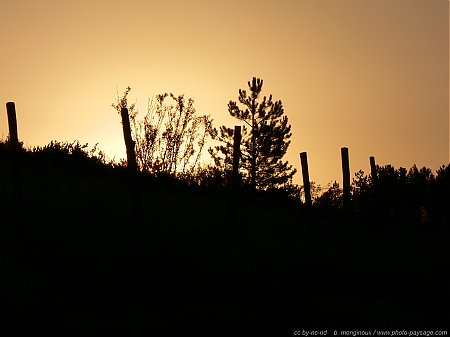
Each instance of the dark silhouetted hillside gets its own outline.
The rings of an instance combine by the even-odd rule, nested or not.
[[[325,202],[307,211],[302,205],[284,203],[276,193],[256,195],[243,189],[237,196],[232,191],[211,182],[207,187],[179,179],[142,175],[131,177],[123,166],[105,163],[104,158],[89,154],[82,145],[54,143],[45,148],[22,151],[20,155],[22,189],[20,205],[14,205],[11,154],[5,143],[0,143],[1,290],[5,335],[124,336],[174,335],[235,336],[290,336],[295,330],[338,329],[440,329],[450,321],[448,263],[450,255],[448,221],[449,168],[444,168],[431,180],[422,179],[427,173],[411,174],[409,183],[402,184],[402,173],[385,168],[376,186],[369,185],[354,194],[354,212],[348,218],[336,207],[325,207]],[[418,213],[423,206],[430,216],[424,220]]]

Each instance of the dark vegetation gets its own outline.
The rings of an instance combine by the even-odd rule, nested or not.
[[[20,151],[18,158],[21,170],[19,195],[15,193],[11,150],[4,141],[0,145],[0,193],[1,298],[5,335],[124,336],[177,335],[194,336],[292,336],[294,330],[331,329],[418,329],[439,330],[450,321],[448,261],[450,255],[449,232],[450,166],[442,167],[435,176],[426,168],[396,169],[390,166],[379,167],[376,179],[358,172],[353,182],[352,209],[343,214],[339,185],[335,184],[315,199],[312,209],[307,209],[283,190],[259,191],[243,188],[237,193],[229,188],[225,177],[212,170],[202,170],[196,178],[183,179],[165,174],[140,173],[137,177],[130,175],[123,165],[109,163],[102,154],[77,143],[52,143],[45,147]]]
[[[163,174],[171,176],[184,177],[192,176],[199,169],[201,156],[207,140],[214,132],[212,125],[212,120],[208,115],[197,116],[193,99],[189,98],[187,102],[183,95],[176,96],[170,92],[158,95],[148,103],[147,113],[140,120],[134,104],[128,104],[128,96],[132,88],[128,87],[120,99],[119,95],[112,107],[120,113],[122,108],[126,108],[129,114],[135,147],[137,162],[140,171],[156,174]]]
[[[243,124],[242,137],[240,144],[241,158],[239,164],[239,172],[243,182],[259,190],[278,189],[293,190],[292,179],[296,171],[289,163],[282,160],[290,144],[291,129],[281,101],[273,101],[272,95],[261,97],[263,80],[253,76],[252,81],[248,81],[249,94],[246,90],[240,89],[238,99],[241,107],[234,101],[230,101],[228,105],[229,114]],[[215,136],[222,144],[209,150],[216,166],[224,171],[230,170],[233,162],[234,130],[226,126],[221,126]]]

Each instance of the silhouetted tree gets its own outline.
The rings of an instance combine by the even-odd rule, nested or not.
[[[434,192],[435,196],[435,204],[437,213],[440,213],[435,217],[439,219],[440,224],[448,226],[450,218],[450,212],[448,206],[450,203],[450,193],[447,191],[450,191],[450,164],[444,166],[444,165],[439,168],[436,173]]]
[[[361,195],[367,192],[370,188],[370,181],[371,183],[370,177],[366,176],[363,170],[359,170],[359,171],[355,173],[355,178],[353,178],[352,185],[353,196]]]
[[[162,173],[174,176],[184,175],[192,175],[199,166],[201,155],[207,139],[214,131],[212,127],[212,119],[207,115],[195,116],[194,100],[190,97],[186,103],[184,95],[176,96],[171,93],[164,93],[149,101],[146,115],[141,120],[137,120],[137,112],[134,105],[129,106],[131,124],[136,146],[136,154],[138,165],[142,171],[158,174]],[[120,112],[120,108],[127,105],[127,96],[130,90],[129,86],[122,97],[113,107]]]
[[[230,115],[245,123],[242,130],[241,153],[240,170],[244,182],[250,184],[253,188],[262,189],[279,188],[292,184],[292,178],[297,171],[286,161],[282,161],[290,143],[291,127],[288,123],[288,118],[284,114],[282,101],[272,101],[272,95],[263,97],[262,101],[258,102],[262,90],[263,80],[255,77],[248,84],[250,92],[240,89],[238,99],[244,108],[239,107],[235,101],[229,101],[228,110]],[[218,138],[223,144],[209,150],[217,166],[229,171],[232,163],[233,143],[233,129],[221,125]]]
[[[391,165],[377,166],[377,178],[376,183],[362,171],[357,172],[353,181],[353,191],[354,201],[357,206],[359,212],[366,212],[369,217],[394,220],[407,223],[413,221],[417,221],[421,210],[429,211],[433,204],[439,203],[434,195],[437,189],[436,184],[436,179],[429,168],[424,167],[419,169],[414,165],[409,171],[405,168],[401,167],[397,170]]]

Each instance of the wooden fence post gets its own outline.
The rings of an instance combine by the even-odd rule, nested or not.
[[[8,121],[9,131],[9,141],[12,147],[16,149],[19,147],[18,135],[17,126],[16,111],[14,102],[7,102],[6,104]]]
[[[126,107],[121,109],[121,114],[123,129],[124,138],[126,147],[127,159],[127,167],[129,171],[129,181],[130,191],[132,203],[132,209],[134,213],[132,217],[136,225],[140,226],[143,221],[142,203],[141,196],[141,190],[139,182],[139,178],[137,170],[137,165],[135,149],[135,143],[132,138],[129,117],[128,109]]]
[[[121,114],[123,129],[125,143],[126,147],[127,159],[127,167],[132,171],[136,171],[137,169],[136,157],[135,150],[135,143],[132,138],[130,125],[129,118],[128,109],[126,108],[121,108]]]
[[[308,167],[307,154],[306,152],[301,152],[303,153],[300,153],[301,164],[302,170],[303,182],[305,197],[305,205],[309,207],[310,207],[312,203],[310,186],[309,173]]]
[[[371,170],[372,184],[377,182],[377,169],[376,165],[375,158],[374,156],[370,156],[370,164]]]
[[[231,192],[229,204],[229,211],[227,212],[229,216],[228,220],[231,228],[233,232],[238,230],[239,217],[238,216],[238,208],[240,196],[238,194],[241,181],[241,177],[239,171],[239,164],[241,153],[240,149],[241,137],[241,126],[235,126],[234,132],[233,155],[233,162],[231,182]]]
[[[234,138],[233,159],[233,163],[232,180],[232,184],[233,188],[237,188],[240,184],[239,163],[241,152],[240,153],[241,133],[241,126],[235,126],[234,133]]]
[[[20,146],[18,137],[17,124],[16,111],[14,102],[7,102],[6,104],[8,121],[9,131],[9,144],[11,152],[12,185],[12,209],[11,220],[13,225],[16,225],[16,229],[18,229],[17,226],[20,222],[20,220],[22,213],[20,207],[22,200],[22,169],[20,161]]]
[[[342,147],[341,150],[342,167],[343,179],[343,203],[344,209],[348,209],[350,205],[350,200],[351,196],[350,191],[350,174],[349,159],[349,155],[348,148],[346,147]]]

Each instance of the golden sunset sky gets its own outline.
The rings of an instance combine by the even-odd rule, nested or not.
[[[116,87],[121,93],[128,85],[132,87],[130,100],[136,103],[141,114],[145,113],[148,98],[166,91],[193,97],[198,114],[212,114],[216,128],[225,123],[230,127],[239,123],[227,114],[228,100],[237,100],[239,88],[246,89],[247,81],[256,76],[264,80],[263,93],[282,101],[292,127],[292,142],[286,158],[299,170],[294,181],[301,184],[299,152],[308,151],[310,179],[324,185],[334,180],[341,181],[340,147],[349,147],[351,171],[369,171],[369,155],[375,155],[378,164],[411,167],[414,163],[436,169],[449,161],[449,0],[225,0],[159,1],[145,0],[0,0],[0,99],[2,106],[0,125],[3,139],[8,136],[5,102],[15,101],[18,115],[19,137],[27,146],[45,145],[52,140],[97,144],[112,157],[125,158],[125,150],[119,115],[110,107],[116,97]]]

